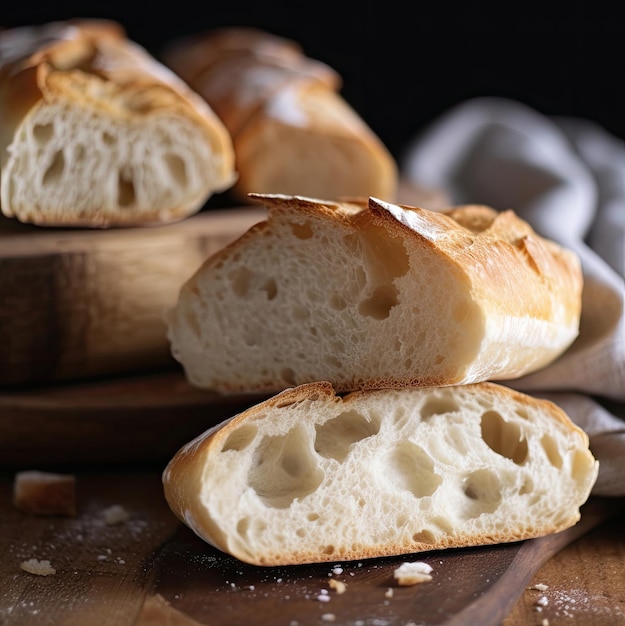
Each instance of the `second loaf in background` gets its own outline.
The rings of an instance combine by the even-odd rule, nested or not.
[[[274,193],[297,194],[333,199],[374,196],[394,202],[398,189],[398,169],[394,159],[381,140],[339,92],[343,80],[334,69],[317,60],[307,57],[298,43],[255,28],[234,27],[217,29],[181,38],[171,43],[161,55],[164,61],[209,103],[225,124],[233,139],[239,177],[231,192],[241,201],[247,202],[247,193]]]
[[[388,203],[370,197],[369,202],[337,203],[297,196],[252,195],[268,208],[268,219],[251,227],[243,236],[208,259],[182,287],[176,306],[168,313],[168,332],[174,357],[181,363],[191,384],[223,393],[269,393],[308,382],[327,380],[340,392],[363,388],[452,385],[518,377],[548,365],[569,347],[578,334],[581,311],[582,273],[576,254],[540,236],[511,210],[499,212],[484,206],[463,206],[444,213]]]

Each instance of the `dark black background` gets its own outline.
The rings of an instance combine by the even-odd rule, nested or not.
[[[431,121],[457,103],[476,96],[502,96],[516,99],[547,115],[583,117],[592,120],[620,138],[625,138],[625,28],[618,4],[588,1],[520,3],[499,2],[428,3],[388,1],[368,2],[276,2],[167,0],[159,3],[49,3],[39,8],[25,1],[23,8],[13,1],[10,10],[0,8],[0,26],[10,27],[76,17],[107,17],[123,23],[129,36],[158,57],[165,44],[179,36],[226,25],[256,26],[299,41],[308,56],[327,62],[343,77],[342,93],[399,159],[407,144]]]

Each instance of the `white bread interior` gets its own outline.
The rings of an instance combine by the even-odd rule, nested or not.
[[[227,129],[208,104],[172,71],[131,40],[117,23],[104,20],[78,20],[15,28],[0,32],[0,205],[4,215],[38,225],[100,227],[158,224],[176,221],[198,211],[213,194],[228,189],[236,179],[232,141]]]
[[[173,356],[181,363],[190,383],[222,393],[273,392],[308,382],[329,380],[338,391],[411,385],[434,386],[511,379],[544,367],[565,351],[579,333],[582,279],[580,262],[574,253],[538,235],[512,211],[498,212],[485,206],[464,206],[445,213],[385,203],[372,197],[368,203],[336,203],[297,196],[252,194],[267,207],[268,219],[253,226],[241,237],[209,258],[181,288],[177,303],[167,314],[168,334]]]
[[[398,168],[395,160],[381,140],[350,104],[341,96],[342,79],[337,72],[326,64],[306,56],[298,43],[255,28],[234,27],[211,30],[174,41],[163,52],[162,59],[198,93],[203,96],[227,127],[233,139],[239,179],[229,192],[243,202],[247,202],[249,193],[272,193],[295,194],[334,199],[350,196],[364,197],[373,196],[394,202],[398,192]]]
[[[340,398],[329,383],[319,382],[288,389],[209,430],[180,449],[162,473],[164,493],[171,510],[203,540],[245,562],[265,566],[359,559],[515,541],[541,536],[568,528],[580,519],[579,507],[586,501],[597,476],[598,464],[589,450],[587,436],[555,405],[494,383],[432,388],[410,388],[360,391]]]

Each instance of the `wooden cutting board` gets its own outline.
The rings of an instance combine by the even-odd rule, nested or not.
[[[577,595],[581,606],[570,608],[569,615],[583,611],[585,626],[617,625],[620,608],[609,609],[622,591],[624,544],[617,520],[623,520],[623,502],[594,499],[583,506],[581,522],[564,532],[537,539],[495,546],[435,551],[401,557],[300,566],[261,568],[244,564],[210,547],[174,518],[163,499],[160,472],[106,472],[77,473],[78,516],[71,518],[29,516],[9,506],[11,475],[0,474],[0,576],[0,621],[23,626],[50,624],[69,626],[195,626],[199,625],[302,626],[404,626],[408,624],[458,626],[500,626],[529,585],[535,573],[554,554],[611,518],[617,521],[603,536],[610,541],[595,547],[597,561],[587,560],[583,565],[594,568],[593,577],[602,577],[602,563],[607,565],[611,579],[596,582],[605,593],[590,590],[586,596]],[[553,625],[575,623],[568,615],[557,621],[564,609],[555,606],[553,592],[528,591],[530,620],[513,623],[541,624],[542,616],[549,615]],[[433,581],[410,587],[398,587],[392,573],[402,562],[419,560],[431,564]],[[32,558],[49,560],[57,573],[44,578],[21,571],[20,562]],[[127,521],[109,527],[103,522],[103,512],[112,505],[119,505],[130,515]],[[553,600],[541,616],[534,603],[543,595]],[[330,588],[330,578],[346,583],[346,591],[341,594]],[[570,571],[562,580],[574,580],[582,571]]]
[[[177,223],[162,226],[95,230],[36,227],[0,217],[0,387],[29,384],[44,385],[61,381],[71,381],[141,372],[153,372],[172,365],[163,314],[175,303],[180,287],[208,256],[232,241],[265,216],[263,207],[246,207],[211,209]]]

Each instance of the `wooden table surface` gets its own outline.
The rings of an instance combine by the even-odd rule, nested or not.
[[[215,551],[174,518],[163,499],[159,468],[118,468],[76,473],[78,511],[75,517],[38,517],[18,511],[12,504],[13,472],[0,473],[0,624],[6,625],[189,626],[200,624],[253,624],[294,626],[336,624],[355,626],[390,626],[414,624],[475,624],[467,619],[450,619],[463,592],[462,584],[471,587],[480,575],[486,582],[497,575],[498,559],[517,550],[520,544],[496,548],[487,554],[483,549],[441,551],[418,556],[434,565],[434,581],[411,588],[393,588],[391,572],[403,559],[390,559],[359,563],[341,563],[342,570],[333,570],[333,564],[285,568],[253,568]],[[625,505],[617,500],[616,512],[550,558],[523,585],[500,624],[505,626],[546,625],[618,626],[625,623]],[[31,558],[50,561],[57,573],[40,577],[22,570],[19,564]],[[111,506],[120,504],[129,515],[128,520],[108,526],[103,513]],[[347,581],[347,591],[340,595],[330,589],[328,602],[319,599],[331,576]],[[480,626],[495,622],[483,619]]]

